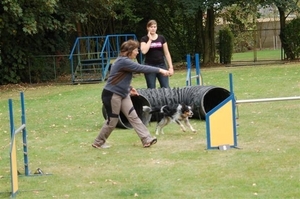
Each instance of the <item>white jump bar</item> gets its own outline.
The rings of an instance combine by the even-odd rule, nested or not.
[[[267,98],[257,99],[241,100],[236,100],[236,104],[245,103],[251,103],[264,102],[279,101],[295,100],[300,100],[300,96],[295,96],[297,97],[287,97],[271,98]]]
[[[14,133],[16,134],[22,131],[26,126],[25,124],[22,124],[17,130],[16,129]]]

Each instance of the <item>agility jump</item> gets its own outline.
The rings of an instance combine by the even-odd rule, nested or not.
[[[236,119],[237,119],[236,114],[236,105],[244,103],[249,103],[270,102],[279,101],[296,100],[300,100],[300,96],[290,97],[266,98],[258,99],[240,100],[236,100],[233,90],[233,83],[232,74],[229,74],[230,82],[230,91],[231,95],[217,106],[206,114],[206,120],[207,145],[207,149],[215,149],[226,150],[230,148],[237,148],[237,131],[236,126],[237,128]]]
[[[228,97],[222,102],[206,114],[206,125],[207,145],[207,149],[214,149],[227,150],[230,148],[238,148],[237,143],[237,139],[236,108],[236,104],[235,97],[233,91],[233,87],[232,74],[229,75],[230,81],[230,96]]]
[[[22,124],[16,131],[14,125],[13,104],[12,99],[9,99],[9,109],[10,125],[11,139],[10,156],[10,160],[11,180],[11,197],[15,197],[18,191],[18,175],[17,164],[16,143],[16,134],[20,132],[22,132],[23,142],[24,165],[25,169],[25,175],[28,176],[29,174],[28,158],[27,139],[26,125],[25,110],[24,96],[23,92],[20,93],[21,105],[21,118]]]
[[[200,68],[200,56],[197,52],[194,56],[195,60],[195,65],[196,75],[192,76],[192,66],[191,55],[189,54],[188,53],[186,57],[187,65],[187,73],[186,82],[186,86],[191,86],[192,84],[192,79],[195,78],[196,78],[196,84],[199,85],[203,85],[203,81]]]
[[[12,99],[8,99],[9,107],[10,128],[11,136],[10,157],[10,161],[11,189],[11,197],[14,198],[18,192],[19,187],[18,186],[18,177],[19,173],[17,168],[17,162],[16,135],[22,131],[23,143],[24,167],[25,172],[25,176],[30,176],[29,166],[28,153],[27,135],[26,126],[25,105],[24,93],[22,92],[20,93],[21,107],[21,121],[22,123],[20,127],[19,127],[15,130],[14,120],[13,107],[13,103]],[[43,172],[38,167],[37,172],[33,173],[35,174],[43,174]]]

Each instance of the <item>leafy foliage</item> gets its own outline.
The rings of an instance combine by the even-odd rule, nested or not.
[[[219,31],[219,49],[220,59],[220,63],[225,64],[227,64],[231,63],[231,60],[233,52],[233,41],[234,37],[233,34],[228,27],[223,28],[225,29]]]
[[[244,2],[239,3],[241,4],[235,4],[225,9],[227,10],[219,15],[228,23],[231,30],[234,35],[234,52],[243,52],[253,48],[254,47],[254,43],[252,34],[252,30],[255,30],[255,23],[253,23],[253,16],[257,14],[252,8],[253,7],[251,4]]]
[[[61,21],[61,16],[57,14],[57,0],[25,1],[5,0],[0,2],[1,26],[0,24],[1,37],[1,66],[0,70],[2,77],[0,80],[0,84],[24,82],[28,82],[29,72],[28,64],[33,56],[41,53],[50,54],[54,54],[59,50],[63,51],[66,45],[65,43],[57,43],[61,40],[64,40],[66,35],[61,33],[64,28],[64,24]]]
[[[285,42],[288,43],[285,45],[289,45],[291,49],[292,54],[291,55],[291,59],[300,58],[300,18],[297,19],[293,19],[290,23],[289,22],[286,26],[284,30],[284,34],[286,38]]]
[[[299,0],[262,0],[259,2],[263,5],[274,4],[277,8],[279,13],[280,23],[280,27],[281,31],[280,33],[280,37],[282,44],[283,49],[287,59],[291,59],[291,60],[295,58],[294,55],[294,51],[293,53],[292,48],[287,41],[286,34],[287,31],[285,30],[286,26],[286,17],[291,13],[295,12],[296,13],[300,13]]]

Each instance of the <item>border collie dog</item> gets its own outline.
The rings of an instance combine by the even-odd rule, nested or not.
[[[189,121],[189,120],[193,115],[192,109],[191,106],[186,105],[183,103],[175,105],[172,106],[170,105],[165,105],[161,107],[156,107],[151,109],[150,114],[156,113],[160,113],[158,115],[158,120],[155,132],[156,135],[163,134],[164,134],[163,129],[163,128],[171,122],[175,122],[179,125],[180,125],[182,131],[186,133],[186,127],[189,127],[190,130],[195,133],[196,131],[192,126]]]

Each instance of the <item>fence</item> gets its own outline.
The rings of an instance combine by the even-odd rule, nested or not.
[[[63,82],[65,77],[66,79],[67,77],[68,81],[71,81],[70,76],[71,71],[70,70],[70,66],[69,55],[45,55],[41,56],[37,56],[30,60],[28,69],[29,79],[30,83],[52,82],[56,82],[62,80]]]
[[[279,62],[284,59],[284,53],[281,47],[281,42],[279,36],[280,30],[277,25],[271,25],[271,21],[270,23],[265,23],[262,25],[258,25],[256,31],[250,30],[244,32],[243,39],[235,42],[234,48],[235,52],[232,59],[232,64],[237,65],[261,63],[268,63]],[[71,55],[45,55],[43,56],[37,56],[30,60],[28,70],[30,81],[30,83],[50,82],[62,82],[60,81],[71,83],[71,75],[69,56]],[[216,32],[222,27],[217,25]],[[219,62],[218,58],[216,58],[216,62]]]
[[[279,35],[281,30],[277,29],[263,29],[262,28],[255,30],[248,30],[240,33],[234,37],[234,43],[233,56],[231,60],[231,65],[245,65],[262,64],[275,63],[282,62],[285,58],[283,49],[281,47],[281,41]],[[216,62],[219,61],[217,56]]]

